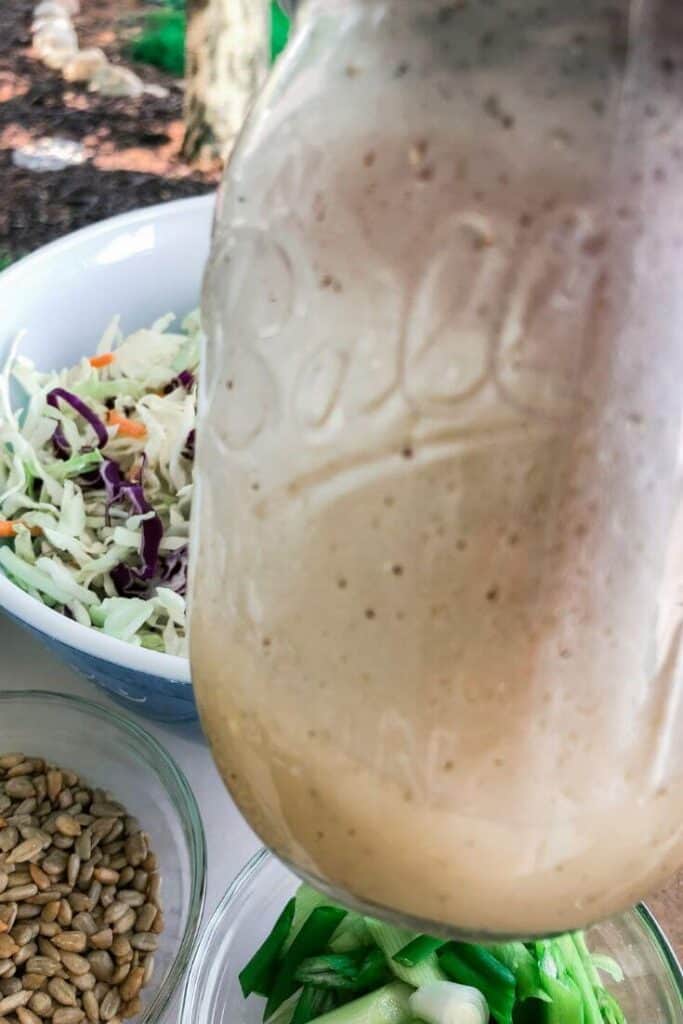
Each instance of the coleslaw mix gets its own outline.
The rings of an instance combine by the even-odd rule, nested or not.
[[[199,314],[195,311],[184,320],[180,331],[171,331],[172,313],[124,338],[117,319],[111,323],[92,356],[65,370],[42,372],[20,354],[18,338],[0,375],[0,568],[18,586],[48,606],[119,639],[173,655],[186,655],[186,599],[189,526],[193,487],[194,434],[200,340]],[[23,397],[14,409],[10,390],[18,385]]]

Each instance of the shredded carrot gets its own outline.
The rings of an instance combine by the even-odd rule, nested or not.
[[[118,436],[137,438],[141,438],[146,436],[147,432],[146,427],[141,422],[132,420],[119,413],[115,410],[110,410],[108,417],[108,421],[109,425],[118,427]]]
[[[89,357],[88,361],[93,368],[102,368],[109,365],[115,361],[115,357],[114,353],[109,352]]]
[[[12,521],[0,520],[0,539],[5,538],[3,539],[14,537],[16,536],[16,523]],[[37,526],[29,527],[30,533],[34,536],[38,536],[42,534],[41,528]]]

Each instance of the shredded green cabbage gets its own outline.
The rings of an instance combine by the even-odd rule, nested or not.
[[[20,338],[12,349],[0,377],[0,568],[15,584],[39,600],[78,621],[119,639],[175,655],[186,656],[185,574],[193,484],[193,447],[200,338],[199,314],[193,313],[184,320],[180,332],[172,333],[173,314],[124,338],[115,319],[93,352],[95,358],[113,354],[111,362],[93,366],[87,357],[65,370],[42,372],[18,352]],[[111,500],[99,471],[114,462],[125,485],[139,483],[149,511],[132,508],[126,500]],[[56,388],[69,392],[107,427],[107,443],[99,446],[93,426],[68,400],[48,403],[47,396]],[[144,556],[145,522],[159,520],[163,531],[151,572]],[[128,593],[120,572],[132,574],[136,593]],[[116,422],[121,418],[139,425],[131,435]],[[12,382],[24,394],[18,405],[10,400]],[[61,428],[61,446],[55,442],[55,428]]]

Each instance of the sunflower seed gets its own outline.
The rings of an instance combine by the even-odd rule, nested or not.
[[[135,930],[141,932],[149,932],[158,914],[158,908],[152,904],[146,903],[139,910],[136,917]]]
[[[111,978],[111,984],[117,986],[126,979],[132,967],[132,964],[128,962],[122,962],[117,965]]]
[[[0,829],[0,850],[6,853],[15,847],[19,839],[18,829],[13,825],[9,825]]]
[[[41,955],[48,957],[59,964],[61,963],[62,955],[61,951],[48,939],[44,937],[38,939],[38,943]]]
[[[148,985],[154,974],[156,964],[154,954],[149,954],[143,961],[144,972],[143,983],[143,987]]]
[[[17,967],[23,966],[30,958],[37,954],[38,950],[37,944],[34,942],[30,942],[20,948],[19,951],[14,958],[14,962]]]
[[[30,901],[28,902],[20,903],[17,908],[17,920],[30,920],[39,917],[41,908],[38,906],[31,905]]]
[[[77,913],[90,912],[95,902],[89,894],[74,892],[67,898],[73,910]]]
[[[35,797],[36,793],[35,787],[30,779],[22,776],[22,777],[8,779],[5,784],[5,789],[6,795],[14,799],[23,800],[29,798]]]
[[[94,878],[106,886],[115,886],[119,881],[119,872],[107,867],[99,867],[94,870]]]
[[[14,940],[9,934],[2,934],[0,937],[0,959],[10,959],[14,957],[19,950],[19,947]]]
[[[51,769],[46,773],[47,789],[47,794],[51,802],[54,803],[57,799],[61,791],[63,784],[63,779],[62,772],[57,769]]]
[[[103,801],[95,802],[93,801],[90,806],[90,813],[97,818],[112,818],[116,819],[125,817],[126,811],[119,803],[112,801]]]
[[[81,1009],[68,1007],[56,1010],[52,1018],[52,1024],[78,1024],[85,1019],[85,1014]]]
[[[111,928],[105,928],[93,934],[90,935],[90,945],[97,949],[101,949],[105,950],[111,948],[113,941],[113,932]]]
[[[117,1014],[121,1004],[121,999],[118,989],[111,988],[102,1001],[100,1005],[100,1016],[102,1020],[106,1022],[111,1020]]]
[[[155,952],[158,947],[158,939],[156,935],[150,932],[142,932],[132,936],[130,940],[133,949],[144,952]]]
[[[73,912],[69,903],[63,899],[60,903],[60,907],[57,919],[60,925],[66,928],[70,927],[73,917]]]
[[[140,967],[134,967],[131,971],[127,978],[120,986],[120,994],[124,1002],[128,1002],[136,997],[139,993],[144,982],[144,968]]]
[[[0,905],[0,924],[5,926],[4,930],[9,930],[12,928],[15,922],[18,908],[16,903],[11,902],[6,905]],[[0,931],[3,930],[0,926]]]
[[[124,903],[116,901],[106,908],[104,915],[104,920],[107,925],[115,925],[129,910],[128,906]]]
[[[55,922],[48,922],[40,921],[40,934],[47,938],[51,938],[60,932],[60,926]]]
[[[0,894],[0,901],[5,902],[16,902],[27,899],[37,894],[38,890],[35,883],[31,883],[9,888],[4,893]]]
[[[113,929],[116,934],[123,934],[129,931],[134,927],[135,921],[135,910],[129,907],[122,917],[113,925]]]
[[[90,969],[90,965],[88,960],[76,953],[64,952],[61,959],[65,967],[70,974],[77,976],[89,973]]]
[[[46,1017],[50,1015],[53,1005],[51,997],[45,992],[35,991],[29,1001],[28,1006],[41,1017]]]
[[[118,960],[127,960],[132,959],[133,950],[128,937],[124,935],[117,935],[114,939],[112,944],[111,951],[112,955]]]
[[[21,924],[14,927],[11,932],[12,937],[18,946],[25,946],[35,939],[39,933],[39,923],[35,922],[30,924]]]
[[[85,831],[77,839],[75,845],[75,851],[82,861],[87,861],[90,859],[92,852],[92,839],[89,831]]]
[[[61,950],[72,952],[80,953],[84,951],[87,945],[87,939],[83,932],[77,930],[75,931],[65,931],[54,937],[54,944]]]
[[[72,927],[77,930],[81,931],[87,936],[92,936],[98,932],[98,926],[93,916],[90,912],[83,911],[75,914],[72,921]]]
[[[7,863],[14,864],[24,863],[30,861],[38,855],[43,850],[43,842],[38,836],[26,839],[11,850],[7,858]]]
[[[56,849],[48,854],[42,862],[41,867],[49,876],[62,874],[66,869],[68,859],[64,852]]]
[[[46,985],[47,979],[44,975],[40,975],[35,973],[28,973],[23,975],[22,982],[24,989],[34,992],[42,989]]]
[[[126,839],[125,846],[125,853],[130,864],[134,867],[138,867],[145,859],[148,853],[147,845],[141,833],[137,832]]]
[[[45,922],[54,922],[57,918],[60,907],[60,900],[52,900],[43,907],[41,914],[41,920]]]
[[[0,960],[0,979],[6,977],[13,975],[16,971],[16,966],[12,960],[7,959],[5,960]]]
[[[114,963],[108,952],[103,950],[99,950],[90,954],[88,958],[90,965],[90,969],[98,981],[107,982],[112,976],[114,969]]]
[[[89,889],[87,894],[92,906],[96,905],[100,902],[102,895],[102,887],[100,882],[93,881]]]
[[[45,977],[53,977],[58,974],[60,967],[60,963],[46,956],[35,956],[28,960],[26,964],[27,972],[34,974],[41,975]]]
[[[48,983],[48,991],[55,1001],[63,1006],[76,1006],[77,1002],[75,988],[60,977],[53,977]]]
[[[100,901],[105,908],[116,900],[117,891],[115,885],[109,885],[107,886],[103,886],[100,897]],[[102,884],[98,882],[93,884]]]
[[[100,1019],[99,1010],[99,1004],[93,992],[89,991],[84,994],[82,1002],[83,1002],[83,1008],[91,1024],[98,1024]]]
[[[120,1012],[123,1019],[131,1019],[139,1015],[142,1009],[142,1003],[139,997],[135,997],[134,999],[123,1004]]]
[[[10,886],[17,887],[29,884],[33,884],[29,873],[27,869],[23,867],[10,865]]]
[[[25,1006],[28,1002],[31,996],[30,991],[22,990],[12,995],[6,997],[0,1000],[0,1015],[4,1015],[12,1012],[21,1006]]]
[[[51,883],[49,876],[45,873],[39,865],[32,863],[29,866],[29,872],[34,883],[41,892],[46,890],[50,887]],[[48,844],[51,838],[48,835]]]
[[[18,752],[9,752],[0,756],[0,770],[10,770],[17,765],[23,763],[26,759],[24,753]]]
[[[81,835],[83,829],[78,822],[69,814],[59,814],[55,822],[57,831],[62,836],[73,839]]]
[[[27,1006],[19,1007],[16,1011],[20,1024],[41,1024],[40,1017],[30,1010]]]
[[[96,977],[89,971],[81,975],[76,975],[72,976],[72,981],[74,985],[79,991],[84,992],[92,990],[96,984]]]

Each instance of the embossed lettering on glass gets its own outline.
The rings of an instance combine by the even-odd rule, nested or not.
[[[459,934],[526,935],[578,927],[636,901],[683,861],[680,446],[683,399],[683,136],[683,14],[680,3],[510,0],[310,0],[300,6],[294,39],[253,112],[221,188],[204,300],[207,340],[200,416],[192,637],[193,672],[204,724],[222,775],[254,830],[297,871],[349,901]]]

